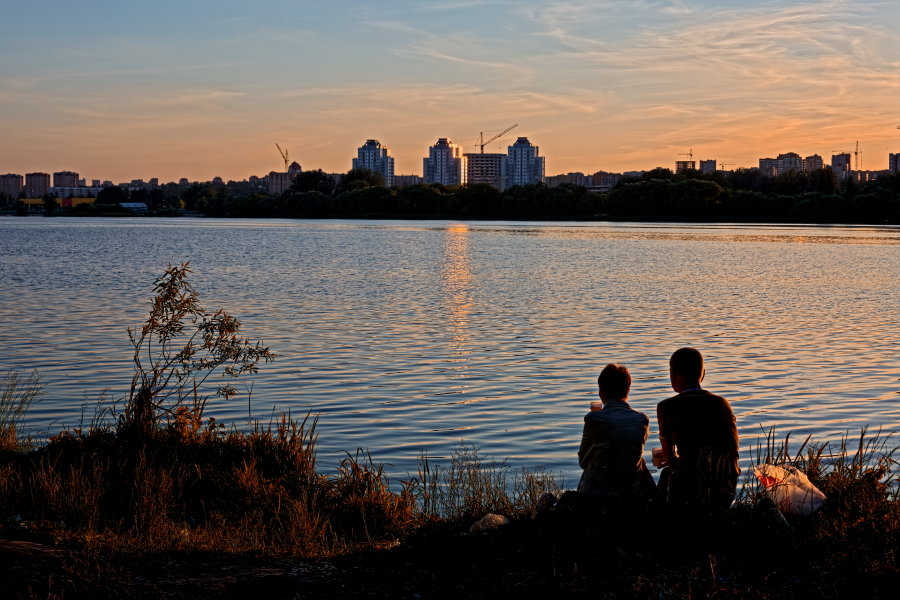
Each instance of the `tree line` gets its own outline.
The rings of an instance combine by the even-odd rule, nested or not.
[[[706,174],[693,170],[677,174],[661,167],[632,178],[624,178],[608,193],[597,193],[569,183],[550,188],[543,184],[517,186],[501,191],[483,183],[458,187],[438,184],[423,184],[400,188],[387,188],[379,174],[361,169],[350,171],[336,180],[319,169],[300,173],[289,190],[280,196],[258,193],[233,195],[227,187],[206,193],[194,201],[197,210],[210,216],[255,217],[423,217],[541,219],[664,219],[821,222],[900,223],[900,175],[887,173],[873,181],[858,183],[853,178],[839,179],[829,167],[806,173],[794,171],[774,177],[763,176],[757,169],[739,169],[734,172]]]
[[[828,167],[806,173],[795,171],[772,177],[761,174],[757,168],[705,174],[692,169],[678,174],[661,167],[630,178],[622,178],[609,193],[594,192],[572,183],[551,187],[541,184],[517,186],[501,191],[489,185],[446,186],[439,184],[422,184],[405,187],[386,187],[380,174],[356,168],[336,178],[318,169],[305,171],[296,176],[289,190],[275,196],[244,182],[194,184],[186,188],[171,183],[153,190],[126,190],[119,187],[105,187],[92,204],[82,204],[63,212],[70,214],[110,214],[128,212],[118,205],[124,202],[143,202],[154,215],[176,215],[187,209],[212,217],[376,218],[467,218],[611,220],[714,220],[790,222],[900,223],[900,174],[883,174],[873,181],[859,182],[852,178],[841,179]],[[60,209],[53,198],[45,200],[45,212],[51,213]]]

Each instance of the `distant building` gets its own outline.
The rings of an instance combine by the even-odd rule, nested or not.
[[[770,177],[774,177],[778,173],[777,168],[777,159],[773,158],[759,158],[759,168],[760,174],[766,176]]]
[[[790,152],[788,153],[779,154],[776,160],[776,175],[780,175],[788,173],[790,171],[803,172],[803,160],[798,153]]]
[[[302,169],[300,165],[295,161],[289,165],[288,169],[288,173],[292,179],[298,175],[302,174]]]
[[[52,186],[48,192],[61,199],[72,198],[95,198],[102,189],[101,187],[93,187],[77,186],[73,187],[69,186]]]
[[[700,169],[701,173],[706,174],[714,174],[717,170],[717,163],[716,159],[709,159],[707,160],[700,160]]]
[[[418,185],[424,182],[423,177],[416,175],[394,175],[393,180],[393,187],[408,187]]]
[[[544,158],[539,155],[539,147],[530,143],[527,137],[518,137],[515,143],[508,146],[507,165],[507,186],[516,186],[540,183],[544,182],[545,169]]]
[[[429,148],[429,156],[423,159],[423,178],[426,183],[438,183],[450,186],[464,185],[465,181],[466,171],[465,165],[466,159],[463,155],[461,147],[453,143],[447,138],[439,138],[435,144]]]
[[[78,187],[79,183],[79,174],[71,171],[62,171],[53,173],[53,187]]]
[[[888,168],[888,172],[895,174],[900,174],[900,153],[889,153]]]
[[[0,175],[0,195],[4,195],[13,200],[17,200],[19,197],[23,189],[23,179],[22,175],[9,173],[11,174]]]
[[[384,180],[384,184],[389,187],[393,185],[394,167],[394,159],[390,154],[390,149],[384,146],[377,140],[373,139],[369,139],[358,150],[358,156],[352,160],[352,169],[366,169],[381,174]]]
[[[824,162],[822,157],[817,154],[813,154],[815,155],[808,156],[803,159],[802,165],[802,169],[804,173],[809,173],[813,171],[821,170],[824,166]]]
[[[269,194],[279,196],[281,195],[290,188],[293,182],[293,178],[289,172],[277,172],[271,171],[267,178],[267,189]]]
[[[102,187],[101,180],[99,179],[92,179],[90,188],[91,187],[100,188]]]
[[[137,214],[146,214],[148,210],[146,203],[140,202],[123,202],[118,204],[119,205]]]
[[[488,184],[499,190],[505,189],[507,180],[507,155],[498,153],[466,153],[466,177],[467,185],[480,184]]]
[[[842,153],[840,154],[832,155],[831,166],[834,173],[841,179],[846,179],[851,174],[851,157],[850,153]]]
[[[696,170],[696,161],[692,160],[679,160],[675,162],[675,173],[681,173],[687,170]]]
[[[592,191],[605,192],[609,191],[623,178],[623,174],[606,172],[602,171],[597,171],[592,176],[591,186],[589,186]],[[636,174],[639,178],[640,173]]]
[[[34,172],[36,173],[29,173],[25,175],[25,185],[24,190],[27,198],[41,198],[49,192],[50,184],[50,175],[46,173]]]
[[[592,176],[579,172],[571,172],[569,173],[545,177],[545,182],[548,187],[556,187],[562,184],[568,184],[586,187],[590,186],[592,182]]]
[[[857,171],[852,171],[852,175],[855,180],[860,183],[865,182],[874,181],[886,171],[862,170],[855,170]]]

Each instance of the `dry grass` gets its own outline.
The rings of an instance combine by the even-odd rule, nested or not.
[[[0,379],[0,451],[14,451],[30,447],[30,440],[21,438],[18,429],[19,424],[30,406],[39,400],[43,393],[43,385],[36,371],[26,376],[16,371],[10,371]]]
[[[422,515],[430,519],[447,519],[456,521],[477,518],[489,513],[501,514],[516,518],[531,516],[541,495],[546,492],[555,493],[561,489],[552,473],[522,469],[514,472],[506,462],[482,458],[475,446],[463,443],[453,451],[448,465],[434,465],[424,453],[419,460],[418,478],[412,481]]]

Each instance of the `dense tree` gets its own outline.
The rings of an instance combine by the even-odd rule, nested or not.
[[[316,169],[302,172],[295,176],[290,189],[294,192],[310,192],[314,191],[326,194],[331,194],[335,187],[335,182],[332,177],[320,169]]]
[[[42,197],[43,201],[43,209],[45,215],[51,215],[55,213],[59,208],[59,203],[54,195],[50,194],[46,194]]]
[[[349,171],[341,177],[340,191],[351,191],[366,187],[380,186],[384,186],[384,179],[381,174],[364,168],[356,168]]]
[[[99,205],[115,205],[128,201],[127,195],[123,189],[117,186],[106,186],[98,194],[94,204]]]

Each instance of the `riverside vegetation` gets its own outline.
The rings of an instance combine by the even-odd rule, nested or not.
[[[0,587],[8,598],[212,597],[357,598],[477,598],[518,597],[667,598],[887,597],[897,590],[900,523],[895,455],[890,436],[865,431],[834,446],[806,441],[792,451],[788,439],[777,441],[772,431],[753,451],[752,461],[795,465],[829,497],[824,509],[810,517],[789,517],[787,524],[753,507],[763,491],[748,476],[735,508],[702,525],[663,521],[652,511],[631,522],[618,515],[536,512],[542,493],[558,493],[560,485],[549,472],[513,471],[504,463],[483,458],[473,447],[461,446],[444,466],[422,457],[417,475],[392,484],[381,466],[366,451],[349,452],[331,476],[317,472],[315,418],[286,415],[240,430],[203,416],[208,400],[237,393],[227,381],[277,357],[269,349],[240,336],[240,322],[221,311],[207,312],[187,280],[188,264],[171,267],[157,280],[147,322],[129,333],[134,349],[134,375],[128,396],[119,402],[101,402],[90,423],[60,432],[40,444],[17,430],[29,406],[41,396],[39,376],[8,373],[0,382],[0,554],[6,569]],[[507,515],[511,523],[487,534],[465,535],[472,522],[489,512]],[[208,377],[227,378],[210,397],[203,394]]]
[[[705,174],[693,169],[677,174],[666,168],[653,169],[638,177],[622,178],[609,193],[592,192],[581,186],[565,183],[552,188],[542,184],[515,186],[501,192],[486,183],[459,187],[436,184],[388,188],[379,174],[363,169],[353,169],[336,180],[319,169],[305,171],[296,176],[291,188],[279,196],[264,193],[245,182],[193,185],[185,188],[172,183],[153,190],[124,190],[118,187],[105,187],[92,204],[80,204],[71,209],[60,209],[54,198],[45,197],[45,214],[116,216],[133,214],[118,202],[144,202],[153,216],[177,216],[183,208],[213,217],[386,218],[480,218],[484,219],[663,220],[730,221],[741,222],[900,223],[900,174],[883,173],[876,180],[860,183],[851,177],[841,179],[828,167],[807,173],[793,171],[773,177],[762,175],[757,168]]]

